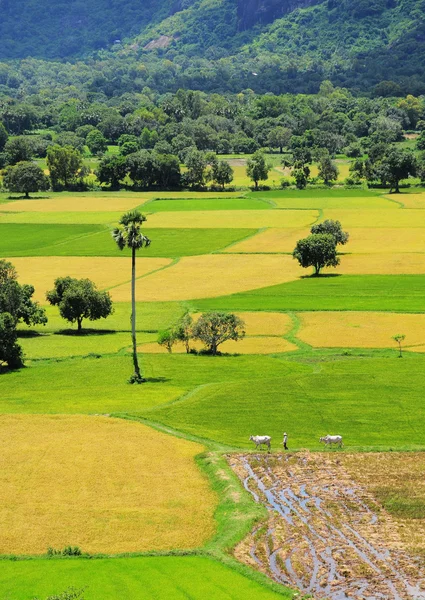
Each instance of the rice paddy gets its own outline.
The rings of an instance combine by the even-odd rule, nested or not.
[[[218,464],[223,452],[253,448],[249,435],[264,434],[272,436],[272,451],[279,450],[283,431],[288,431],[290,449],[319,450],[318,436],[340,432],[349,451],[424,450],[425,318],[425,194],[384,195],[376,190],[336,188],[328,189],[209,193],[120,193],[54,194],[50,197],[1,203],[0,217],[0,253],[15,265],[21,282],[35,285],[35,298],[45,305],[49,321],[46,327],[19,326],[19,341],[26,355],[26,369],[1,374],[0,415],[0,554],[41,555],[50,547],[79,546],[84,552],[105,554],[202,550],[202,556],[4,561],[0,574],[0,595],[23,600],[59,592],[68,585],[86,586],[86,598],[121,598],[123,590],[135,600],[171,598],[277,598],[267,586],[211,559],[228,553],[260,515],[242,490]],[[178,343],[171,354],[157,343],[158,331],[172,327],[186,311],[195,317],[207,310],[235,311],[245,322],[246,338],[221,344],[219,357],[190,353]],[[372,491],[390,512],[404,514],[407,540],[416,520],[422,521],[411,541],[417,551],[423,552],[423,493],[408,482],[423,478],[422,460],[412,464],[397,454],[397,473],[385,487],[386,453],[380,461],[365,467],[364,476],[370,484],[375,467],[378,474]],[[83,336],[61,318],[57,308],[46,305],[45,294],[57,276],[87,277],[111,293],[115,311],[108,319],[83,323]],[[140,364],[146,381],[141,387],[126,384],[132,372],[130,321],[130,252],[117,250],[109,232],[124,212],[138,206],[149,217],[143,227],[153,243],[137,255],[137,340]],[[339,219],[351,236],[348,245],[340,247],[341,265],[313,278],[311,269],[302,269],[291,255],[297,241],[308,234],[312,225],[327,218]],[[405,334],[403,358],[399,360],[394,334]],[[236,183],[245,177],[243,164],[236,164]],[[270,173],[269,184],[284,174],[276,168]],[[191,347],[198,352],[203,344],[191,341]],[[293,596],[280,585],[281,597]]]
[[[20,283],[31,283],[35,288],[34,298],[46,304],[45,293],[53,287],[54,280],[58,277],[69,276],[79,278],[88,278],[95,282],[99,289],[105,289],[117,286],[131,279],[131,266],[126,258],[92,257],[15,257],[12,261],[17,270]],[[137,258],[137,275],[140,277],[158,269],[168,266],[172,261],[168,259],[154,258]]]
[[[349,230],[350,236],[348,244],[341,249],[342,252],[371,254],[380,253],[394,253],[394,249],[397,249],[397,253],[407,253],[412,252],[425,253],[425,229],[417,228],[354,228]]]
[[[237,292],[259,288],[295,279],[303,273],[292,257],[284,256],[250,255],[217,255],[183,257],[176,263],[144,278],[137,287],[136,294],[137,301],[176,301],[219,296],[229,292]],[[130,283],[111,288],[111,297],[118,302],[128,301],[130,294]],[[161,259],[138,259],[150,261]]]
[[[1,456],[0,517],[0,554],[44,554],[49,547],[61,549],[68,545],[77,546],[91,553],[106,552],[110,553],[195,547],[203,543],[214,531],[213,513],[217,499],[196,467],[192,457],[203,450],[202,446],[163,434],[137,423],[104,417],[68,416],[1,416],[0,423]],[[167,468],[172,459],[173,469]]]
[[[400,208],[397,210],[378,210],[374,209],[366,210],[337,210],[325,209],[323,212],[323,219],[330,219],[339,220],[345,229],[370,227],[375,228],[425,228],[425,211],[420,209],[404,209]]]
[[[118,211],[124,212],[135,208],[145,203],[149,199],[137,194],[133,194],[129,197],[117,196],[113,197],[107,196],[100,197],[98,196],[94,197],[90,195],[80,195],[40,199],[19,200],[5,204],[0,205],[0,212],[75,212],[90,212],[103,211],[107,212]]]
[[[301,325],[297,335],[299,339],[315,347],[357,348],[396,348],[397,344],[392,338],[398,333],[407,336],[402,345],[407,347],[421,345],[425,345],[425,314],[409,314],[366,312],[352,312],[304,312],[299,314]]]
[[[35,597],[45,598],[59,592],[72,586],[77,589],[84,588],[84,598],[88,600],[99,600],[100,595],[107,600],[123,600],[123,589],[127,597],[139,600],[188,600],[204,600],[209,597],[218,600],[243,600],[254,597],[260,600],[288,600],[293,597],[293,592],[284,590],[274,591],[229,567],[207,557],[195,556],[146,556],[141,557],[89,560],[91,559],[67,560],[4,561],[0,574],[0,595],[5,598],[12,597],[17,600],[31,600]]]
[[[305,227],[315,222],[319,215],[318,211],[310,210],[304,210],[300,211],[294,210],[229,210],[225,211],[218,210],[214,211],[180,211],[160,212],[150,215],[145,227],[152,228],[158,228],[162,227],[169,228],[202,228],[206,229],[223,228],[255,228],[272,227],[295,228]]]
[[[302,229],[282,228],[278,229],[272,228],[268,228],[240,242],[233,244],[224,250],[224,252],[233,253],[292,253],[298,240],[303,238],[309,235],[310,229]]]
[[[425,254],[415,253],[401,253],[393,252],[390,253],[352,254],[341,257],[341,264],[336,268],[332,268],[324,269],[323,273],[334,273],[346,275],[356,275],[360,274],[367,275],[380,275],[425,274]]]

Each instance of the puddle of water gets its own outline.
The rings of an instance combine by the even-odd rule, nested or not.
[[[364,499],[365,493],[351,482],[340,482],[336,473],[327,465],[322,469],[314,468],[303,454],[298,456],[294,467],[294,456],[282,455],[272,461],[267,457],[249,455],[232,457],[233,466],[240,476],[243,472],[243,484],[257,502],[262,502],[269,512],[269,526],[267,534],[250,536],[249,555],[256,566],[267,573],[278,582],[297,588],[303,593],[330,600],[425,600],[425,575],[418,567],[415,578],[411,575],[414,559],[401,551],[392,550],[385,546],[385,536],[378,515]],[[291,470],[287,463],[291,459]],[[254,533],[260,532],[258,526]]]

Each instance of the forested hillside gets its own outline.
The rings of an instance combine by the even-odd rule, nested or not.
[[[425,93],[425,0],[143,0],[76,0],[51,2],[47,0],[0,0],[1,15],[0,32],[1,37],[0,60],[20,59],[29,57],[59,61],[79,59],[86,64],[71,68],[64,65],[69,83],[94,81],[94,87],[108,95],[130,91],[141,91],[145,85],[165,93],[183,87],[208,91],[235,92],[249,88],[260,93],[271,91],[278,93],[290,92],[315,93],[323,79],[330,79],[335,84],[366,92],[386,79],[394,82],[377,89],[379,94]],[[18,65],[11,85],[7,78],[0,82],[16,88],[29,76],[27,70]],[[93,75],[101,70],[99,77]]]

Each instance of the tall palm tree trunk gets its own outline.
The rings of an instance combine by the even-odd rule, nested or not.
[[[136,260],[136,252],[135,248],[132,248],[132,278],[131,285],[132,307],[131,323],[132,325],[132,338],[133,354],[134,372],[134,376],[133,376],[136,381],[141,381],[142,379],[138,362],[137,352],[136,329],[136,311],[135,288]]]

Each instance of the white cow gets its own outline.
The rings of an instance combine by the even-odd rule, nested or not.
[[[256,450],[259,446],[261,450],[261,445],[266,445],[268,448],[268,452],[270,452],[271,446],[271,437],[269,436],[260,436],[256,435],[258,436],[250,436],[250,441],[253,441],[256,446]]]
[[[326,445],[330,445],[330,446],[334,444],[339,446],[340,448],[343,447],[343,440],[341,435],[326,435],[325,437],[321,437],[319,441],[325,444]]]

